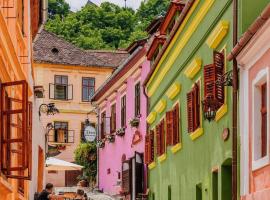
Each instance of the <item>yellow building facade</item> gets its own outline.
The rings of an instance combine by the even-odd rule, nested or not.
[[[90,103],[90,98],[94,93],[105,81],[120,64],[127,58],[128,54],[126,51],[111,51],[83,50],[78,48],[52,33],[44,30],[37,35],[34,46],[34,63],[35,85],[44,90],[43,97],[39,99],[39,105],[47,105],[53,102],[60,113],[47,116],[46,113],[42,113],[40,118],[44,128],[51,124],[53,128],[47,132],[48,145],[55,147],[59,150],[60,154],[56,155],[56,158],[70,162],[74,162],[74,152],[76,148],[84,139],[83,135],[84,127],[84,123],[87,117],[93,126],[97,126],[97,122],[96,115]],[[75,186],[78,182],[77,176],[81,173],[78,171],[46,171],[46,182],[53,183],[55,187]]]

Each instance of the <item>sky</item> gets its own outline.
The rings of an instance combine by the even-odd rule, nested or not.
[[[79,9],[84,5],[86,4],[87,0],[66,0],[70,5],[71,6],[71,10],[75,11]],[[125,0],[90,0],[94,3],[99,4],[103,2],[107,1],[117,4],[121,6],[124,6],[125,4]],[[128,7],[132,7],[133,9],[137,9],[140,5],[141,1],[144,1],[142,0],[126,0],[127,5]]]

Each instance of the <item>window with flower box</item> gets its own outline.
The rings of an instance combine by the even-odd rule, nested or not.
[[[135,117],[136,117],[140,116],[140,95],[141,89],[140,82],[138,82],[135,86]]]
[[[111,110],[110,125],[110,132],[111,134],[115,132],[116,130],[116,104],[114,104],[111,106]]]
[[[196,83],[195,83],[192,89],[187,95],[187,107],[188,125],[188,132],[191,133],[193,132],[200,127],[200,122],[201,124],[200,117],[200,83],[198,82]]]
[[[172,110],[168,111],[166,114],[166,145],[175,145],[180,142],[180,131],[179,124],[180,120],[179,111],[179,104],[177,103]]]
[[[164,154],[165,152],[166,147],[165,140],[165,121],[164,119],[157,125],[156,129],[156,133],[157,149],[157,155],[160,156]]]
[[[121,125],[122,129],[124,127],[126,127],[126,95],[125,95],[121,97]]]
[[[100,121],[101,119],[100,130],[100,135],[101,139],[104,139],[106,134],[106,112],[105,111],[101,114],[101,118]]]
[[[32,104],[28,100],[28,85],[26,81],[16,81],[14,82],[2,83],[0,89],[1,87],[0,104],[0,115],[1,113],[0,122],[0,134],[1,138],[0,143],[1,160],[0,167],[1,172],[8,178],[31,180],[32,150]],[[22,191],[24,190],[22,181],[18,186]],[[16,91],[14,96],[13,91]]]

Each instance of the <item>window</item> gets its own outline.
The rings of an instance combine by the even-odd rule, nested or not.
[[[111,111],[110,126],[110,132],[111,134],[115,132],[116,130],[116,104],[113,104],[111,107]]]
[[[138,82],[135,86],[135,117],[141,116],[140,115],[140,82]]]
[[[87,102],[89,102],[92,96],[94,95],[95,91],[95,78],[87,78],[83,77],[82,80],[82,101]]]
[[[68,98],[68,77],[66,76],[55,75],[55,99],[62,100],[67,100]]]
[[[101,120],[100,118],[101,122],[101,126],[100,124],[101,132],[100,130],[101,136],[100,134],[101,139],[104,139],[105,138],[106,130],[106,112],[104,111],[101,115]]]
[[[159,126],[158,124],[156,128],[157,148],[157,155],[160,156],[164,154],[165,152],[165,147],[166,149],[165,142],[165,126],[164,119],[160,122]]]
[[[22,34],[24,34],[24,0],[17,0],[18,10],[17,17],[19,26],[20,26]]]
[[[213,54],[214,60],[214,64],[206,65],[204,68],[204,97],[205,99],[209,98],[217,100],[218,104],[218,108],[222,106],[224,103],[224,96],[225,98],[224,91],[224,86],[216,84],[216,81],[223,76],[224,72],[224,54],[216,51],[215,50]]]
[[[169,145],[175,145],[180,142],[180,135],[179,121],[180,123],[179,114],[179,104],[176,104],[174,108],[166,113],[166,144]]]
[[[150,130],[149,134],[146,135],[145,140],[145,154],[144,152],[145,158],[145,163],[148,164],[149,164],[154,161],[154,131],[152,130]]]
[[[122,163],[122,191],[127,194],[129,194],[130,193],[131,185],[130,186],[131,182],[131,174],[132,176],[131,172],[132,168],[131,164],[131,160],[127,160]]]
[[[261,87],[261,133],[262,143],[261,147],[262,147],[261,153],[261,157],[263,157],[267,155],[267,142],[268,138],[267,137],[267,85],[265,82]]]
[[[194,87],[192,89],[187,95],[187,105],[188,123],[188,132],[191,133],[193,132],[200,127],[200,87],[199,83],[195,83]]]
[[[126,95],[124,95],[121,99],[121,127],[126,127]]]
[[[54,141],[60,143],[68,143],[68,122],[54,122]]]
[[[0,147],[1,157],[0,168],[2,173],[8,178],[21,179],[21,180],[25,179],[29,180],[31,176],[32,139],[32,103],[28,101],[28,85],[26,81],[14,81],[16,82],[1,83],[0,102],[1,104],[0,109],[0,116],[1,131],[0,129],[1,141]],[[19,181],[18,186],[22,193],[24,189],[23,181]]]
[[[268,125],[269,119],[269,103],[268,105],[269,99],[269,86],[267,80],[269,80],[269,73],[267,68],[260,71],[252,82],[252,124],[253,146],[252,150],[253,152],[253,156],[252,169],[255,170],[260,168],[270,163],[269,152],[269,129]]]

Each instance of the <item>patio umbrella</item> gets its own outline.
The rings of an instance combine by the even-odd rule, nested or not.
[[[73,163],[58,159],[53,157],[50,157],[46,159],[46,170],[63,171],[65,171],[80,170],[84,167]]]

